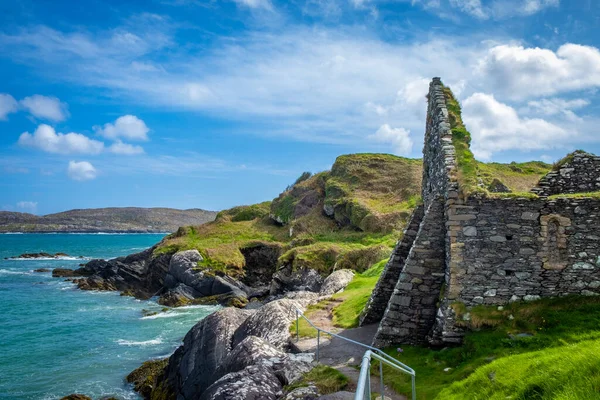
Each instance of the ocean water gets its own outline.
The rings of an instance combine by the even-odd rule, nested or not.
[[[36,268],[77,268],[82,261],[78,259],[48,260],[6,260],[5,258],[33,252],[63,253],[90,258],[111,258],[141,251],[159,241],[164,235],[148,234],[0,234],[0,399],[57,399],[71,393],[84,393],[96,399],[106,396],[114,396],[121,399],[139,399],[129,384],[125,383],[124,377],[144,361],[170,355],[177,347],[189,329],[197,322],[218,308],[203,306],[184,307],[163,312],[162,307],[153,301],[141,301],[112,292],[91,292],[77,290],[73,284],[60,278],[52,278],[50,273],[33,273]],[[156,315],[144,317],[142,310],[159,311]]]

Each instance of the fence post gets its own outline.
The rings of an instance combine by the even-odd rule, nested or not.
[[[320,338],[320,330],[317,329],[317,342],[316,357],[316,361],[319,362],[319,356]]]
[[[383,375],[383,371],[382,362],[380,359],[379,364],[380,381],[381,399],[384,400],[385,396],[385,389]]]

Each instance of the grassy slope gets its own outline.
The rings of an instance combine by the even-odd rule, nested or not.
[[[454,96],[450,88],[444,87],[444,93],[446,100],[452,133],[453,144],[456,150],[458,169],[456,178],[460,183],[463,194],[477,193],[481,195],[490,196],[487,187],[496,178],[516,193],[526,193],[537,184],[540,178],[552,169],[552,165],[537,161],[505,164],[495,163],[483,163],[476,160],[470,149],[471,136],[463,122],[460,104]],[[536,196],[528,193],[527,197]],[[481,181],[483,187],[479,186]]]
[[[219,213],[215,221],[199,226],[183,228],[163,241],[154,252],[158,254],[198,248],[204,258],[199,267],[227,273],[236,276],[242,274],[245,261],[239,249],[257,242],[278,243],[284,252],[280,259],[281,263],[291,264],[294,268],[311,267],[327,274],[334,268],[350,268],[363,272],[376,262],[389,255],[412,209],[419,200],[421,169],[420,161],[384,154],[358,154],[339,157],[330,172],[325,172],[310,176],[306,174],[272,202],[236,207]],[[322,212],[325,203],[336,205],[336,218],[328,217]],[[283,226],[272,221],[270,214],[285,222]],[[312,202],[306,202],[305,196],[312,196]]]
[[[322,301],[308,307],[304,314],[310,319],[312,314],[317,310],[326,308],[330,301],[338,302],[342,302],[333,308],[333,325],[340,328],[347,329],[357,327],[360,314],[364,308],[387,262],[387,258],[374,264],[371,268],[364,272],[355,274],[352,281],[343,292],[333,295],[331,300]],[[299,332],[301,337],[316,337],[316,330],[309,325],[304,319],[300,319],[299,324]],[[290,327],[290,333],[295,336],[296,333],[295,320]]]
[[[475,330],[467,334],[463,346],[438,350],[409,346],[403,348],[401,354],[395,349],[387,349],[388,353],[414,368],[417,373],[417,390],[419,399],[544,399],[597,399],[600,379],[600,353],[596,352],[600,344],[600,298],[565,297],[564,298],[546,299],[530,303],[513,303],[500,312],[496,308],[480,306],[470,311],[470,321],[464,323]],[[391,371],[385,371],[386,380],[399,392],[408,393],[410,389],[408,378]],[[579,394],[568,397],[564,389],[573,386],[580,387]],[[457,304],[458,313],[466,312]]]

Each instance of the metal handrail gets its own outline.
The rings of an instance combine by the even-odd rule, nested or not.
[[[370,346],[322,329],[316,326],[296,307],[296,341],[299,342],[299,317],[304,318],[310,326],[317,330],[317,338],[316,361],[319,362],[320,334],[322,332],[326,334],[360,346],[367,349],[365,353],[361,367],[358,384],[363,386],[363,395],[364,397],[364,388],[367,380],[368,386],[369,397],[366,398],[370,400],[370,363],[371,357],[380,361],[379,368],[380,372],[381,398],[384,399],[383,363],[384,363],[411,376],[412,396],[412,400],[416,400],[416,396],[415,379],[416,375],[413,369],[387,354],[381,350],[374,347]],[[360,400],[362,397],[358,394],[362,392],[357,389],[355,400]],[[365,368],[365,360],[367,363]]]

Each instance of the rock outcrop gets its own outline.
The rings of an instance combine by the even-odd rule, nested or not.
[[[274,274],[271,282],[270,291],[271,295],[281,294],[290,291],[304,291],[319,292],[320,289],[323,282],[323,278],[316,270],[309,268],[301,268],[295,271],[289,264],[280,269]]]
[[[327,296],[332,295],[345,288],[352,280],[354,276],[354,272],[351,270],[345,269],[335,271],[326,278],[323,283],[320,290],[319,294],[322,296]]]
[[[210,276],[204,272],[198,270],[198,262],[202,261],[202,257],[197,250],[188,250],[176,253],[172,256],[169,265],[169,269],[164,280],[164,284],[166,291],[160,298],[159,303],[164,305],[173,306],[183,305],[192,302],[197,298],[210,297],[214,297],[213,301],[217,301],[221,303],[228,304],[243,305],[247,303],[247,293],[243,290],[246,286],[232,278],[225,276],[221,277],[217,276]]]
[[[269,342],[272,346],[283,350],[287,348],[289,335],[289,328],[291,323],[296,317],[296,309],[302,310],[304,307],[297,301],[286,299],[279,299],[266,304],[243,322],[236,331],[233,337],[233,345],[234,347],[241,343],[247,336],[256,336],[264,339]]]

